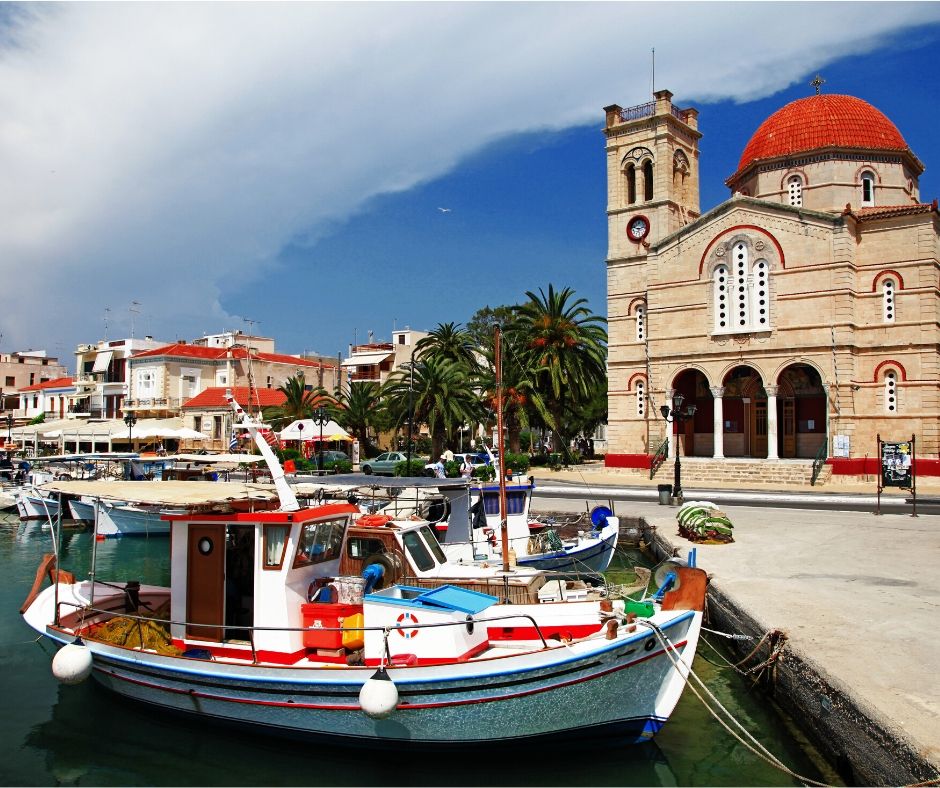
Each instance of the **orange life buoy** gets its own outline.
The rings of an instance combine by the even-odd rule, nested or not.
[[[392,517],[388,515],[378,514],[368,514],[362,516],[357,520],[357,524],[366,527],[381,527],[392,521]]]
[[[413,639],[418,633],[418,629],[414,629],[407,631],[402,628],[402,622],[407,622],[415,625],[419,623],[415,615],[409,612],[400,614],[397,620],[396,628],[400,635],[407,639]]]

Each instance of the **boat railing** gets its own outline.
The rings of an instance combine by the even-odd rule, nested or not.
[[[98,620],[88,621],[88,617],[125,618],[135,621],[138,629],[139,645],[111,644],[137,651],[149,651],[144,646],[142,628],[144,621],[169,626],[176,626],[248,632],[253,664],[257,664],[258,660],[254,637],[255,632],[315,632],[384,632],[386,636],[401,626],[322,626],[298,627],[219,624],[165,619],[142,615],[124,611],[79,604],[68,600],[59,600],[56,604],[56,621],[61,628],[66,626],[61,623],[63,606],[75,608],[73,615],[81,615],[79,627],[70,627],[76,636],[95,641],[110,642],[103,638],[97,638],[89,626],[103,622]],[[409,623],[407,629],[418,629],[448,627],[467,627],[471,625],[485,625],[497,622],[524,619],[532,625],[543,648],[549,647],[541,627],[532,615],[524,613],[513,613],[483,618],[469,617],[465,620],[430,623]]]

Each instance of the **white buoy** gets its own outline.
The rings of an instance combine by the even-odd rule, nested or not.
[[[62,683],[71,685],[80,683],[90,676],[92,669],[92,654],[86,645],[79,640],[66,645],[60,649],[53,659],[52,664],[52,670],[54,677]]]
[[[374,719],[383,719],[389,716],[397,706],[399,698],[397,687],[391,679],[384,668],[379,668],[363,685],[359,694],[359,701],[362,711],[368,716]]]

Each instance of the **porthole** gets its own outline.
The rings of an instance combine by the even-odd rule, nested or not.
[[[209,537],[204,536],[199,539],[197,544],[197,548],[200,554],[204,556],[208,556],[213,552],[214,546],[213,540]]]

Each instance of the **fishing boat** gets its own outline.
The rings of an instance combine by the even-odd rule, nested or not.
[[[121,695],[174,711],[286,734],[326,737],[338,742],[371,747],[479,747],[610,736],[635,742],[650,739],[668,719],[685,685],[701,629],[706,581],[704,571],[675,565],[653,597],[639,601],[611,598],[601,589],[555,580],[542,573],[518,573],[505,561],[484,575],[479,567],[448,563],[426,521],[397,521],[386,515],[364,515],[355,503],[339,502],[301,508],[279,465],[248,416],[236,409],[241,425],[248,430],[268,462],[282,506],[274,511],[167,515],[172,534],[170,587],[143,586],[132,581],[82,581],[57,568],[55,555],[49,555],[21,612],[29,625],[62,647],[53,659],[53,671],[62,682],[74,683],[90,676]],[[44,576],[52,578],[51,587],[40,589]]]

